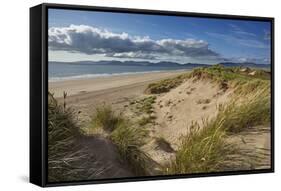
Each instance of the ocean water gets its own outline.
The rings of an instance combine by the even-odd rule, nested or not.
[[[48,77],[49,81],[56,81],[72,79],[90,78],[94,78],[110,76],[119,75],[131,75],[139,73],[159,72],[164,71],[189,69],[185,67],[176,67],[154,66],[130,66],[116,65],[96,64],[74,63],[76,64],[70,63],[63,63],[49,62],[48,67]]]

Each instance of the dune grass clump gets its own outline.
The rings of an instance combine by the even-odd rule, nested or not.
[[[83,136],[81,132],[77,123],[75,115],[72,109],[67,107],[65,100],[63,105],[58,104],[56,100],[50,92],[48,95],[48,181],[50,182],[69,181],[80,180],[97,177],[102,171],[98,164],[97,166],[98,161],[94,158],[88,155],[87,151],[80,148],[78,140]]]
[[[156,83],[149,84],[148,89],[146,91],[149,93],[154,94],[158,94],[168,92],[172,89],[178,86],[182,83],[182,79],[180,78],[173,78],[171,79],[166,79]]]
[[[225,133],[223,129],[223,121],[211,121],[204,124],[202,128],[196,123],[193,123],[190,127],[190,132],[187,136],[183,137],[180,147],[176,153],[176,158],[166,169],[166,174],[184,174],[193,173],[212,172],[217,171],[221,169],[226,158],[228,153],[233,152],[230,146],[224,141]]]
[[[215,65],[211,67],[200,68],[194,69],[190,75],[193,78],[197,80],[204,79],[208,79],[218,83],[221,88],[222,89],[227,90],[229,87],[229,83],[235,81],[243,82],[247,82],[248,81],[250,77],[246,75],[239,72],[239,68],[227,68],[220,65]]]
[[[144,116],[140,119],[137,121],[138,125],[141,127],[146,125],[150,123],[153,123],[156,118],[155,116],[150,115],[148,116]]]
[[[106,131],[107,132],[112,132],[117,127],[118,123],[122,123],[124,120],[121,113],[115,113],[111,107],[111,106],[106,105],[102,105],[102,106],[96,108],[96,110],[93,116],[92,117],[91,124],[94,128],[98,128],[99,127]]]
[[[142,99],[135,101],[137,110],[141,113],[149,114],[153,113],[153,104],[155,103],[156,97],[157,96],[150,96],[146,97]]]
[[[217,82],[229,82],[233,81],[243,83],[245,83],[252,79],[269,80],[270,78],[270,72],[267,72],[263,70],[258,69],[254,69],[237,67],[224,67],[220,65],[213,65],[215,66],[201,68],[197,68],[192,71],[190,75],[190,77],[197,79],[209,79],[213,80]]]
[[[205,67],[193,69],[191,73],[182,74],[176,77],[163,80],[148,85],[146,92],[152,94],[157,94],[169,92],[172,89],[177,87],[183,83],[185,79],[193,78],[196,79],[210,79],[214,81],[218,82],[222,89],[227,90],[228,88],[228,82],[235,80],[242,82],[246,82],[251,79],[270,80],[270,72],[258,69],[243,68],[239,67],[226,67],[219,65],[214,65],[210,67]]]
[[[187,74],[182,74],[176,77],[162,80],[158,82],[153,83],[148,85],[148,88],[146,90],[147,93],[153,94],[157,94],[169,92],[170,90],[179,86],[183,81],[189,77],[189,76],[188,72]]]
[[[269,96],[270,90],[270,81],[268,80],[256,79],[252,79],[245,82],[246,81],[236,81],[233,86],[234,88],[234,93],[238,95],[245,96],[248,94],[258,91],[263,90],[267,91],[267,94],[262,95],[265,96]]]
[[[234,100],[227,105],[223,107],[221,107],[219,112],[217,116],[218,119],[225,119],[224,127],[228,132],[237,133],[250,128],[257,125],[266,125],[270,122],[270,118],[271,114],[270,113],[271,109],[270,102],[270,91],[268,87],[260,88],[252,92],[250,90],[248,94],[244,95],[244,99],[237,103],[236,99],[237,101],[243,95],[237,94]],[[245,91],[241,91],[242,94],[245,94]]]
[[[151,159],[150,158],[145,152],[141,150],[141,147],[145,144],[145,140],[147,133],[145,130],[140,128],[134,127],[132,125],[129,121],[123,121],[122,123],[118,123],[118,125],[116,129],[110,134],[110,138],[117,147],[121,158],[123,162],[129,166],[136,175],[147,175],[148,173],[148,169],[147,165]]]

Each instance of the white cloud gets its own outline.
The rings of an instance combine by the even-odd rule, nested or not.
[[[95,54],[103,54],[110,57],[129,58],[156,59],[162,56],[179,56],[193,58],[205,59],[210,58],[210,59],[219,58],[219,54],[210,49],[208,43],[202,40],[188,39],[183,40],[173,39],[168,39],[154,40],[147,36],[142,37],[138,36],[131,36],[126,33],[115,33],[105,30],[85,25],[71,25],[67,27],[51,27],[49,30],[49,36],[48,40],[49,44],[49,49],[53,51],[61,51],[76,52],[90,55]]]

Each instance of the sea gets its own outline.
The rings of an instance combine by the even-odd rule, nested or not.
[[[48,67],[48,81],[51,82],[65,80],[81,79],[90,78],[97,78],[110,76],[127,75],[131,75],[143,73],[159,72],[175,70],[188,70],[193,68],[190,68],[178,66],[169,67],[167,66],[148,66],[136,65],[138,66],[130,65],[131,66],[125,65],[117,65],[103,64],[99,64],[71,63],[49,62]]]

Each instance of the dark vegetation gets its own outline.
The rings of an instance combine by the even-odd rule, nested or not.
[[[157,144],[156,148],[163,150],[170,153],[170,152],[174,152],[174,150],[170,144],[165,138],[161,137],[157,137],[155,140],[156,146]]]
[[[49,93],[48,96],[48,181],[51,182],[67,181],[84,180],[96,178],[103,170],[99,165],[99,161],[88,153],[87,149],[81,149],[81,146],[78,141],[84,137],[79,127],[75,117],[74,111],[67,107],[66,102],[62,105],[58,104],[53,95]],[[66,93],[65,96],[66,99]]]

